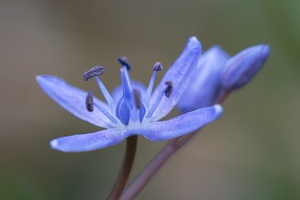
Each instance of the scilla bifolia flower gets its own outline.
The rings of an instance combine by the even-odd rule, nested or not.
[[[200,58],[197,63],[196,70],[191,79],[191,83],[185,91],[178,103],[178,107],[181,113],[185,113],[196,109],[201,108],[215,104],[215,103],[221,94],[222,93],[220,80],[221,78],[222,72],[226,63],[230,59],[229,55],[225,52],[218,46],[213,46],[204,53]]]
[[[199,59],[197,68],[191,80],[190,84],[184,93],[184,94],[178,103],[178,109],[183,113],[215,104],[217,102],[226,94],[243,86],[249,82],[263,65],[269,56],[270,50],[268,45],[255,45],[257,46],[250,47],[242,51],[230,58],[228,54],[219,47],[215,46],[206,51],[200,59]]]
[[[141,83],[131,80],[128,73],[130,67],[125,58],[119,58],[119,62],[123,65],[120,70],[121,82],[121,87],[116,89],[112,97],[109,93],[99,77],[104,71],[103,67],[97,66],[92,68],[84,74],[84,80],[88,80],[94,78],[97,82],[107,103],[93,97],[93,93],[84,91],[70,85],[63,80],[57,77],[46,75],[37,76],[37,81],[42,89],[55,101],[67,110],[76,116],[95,125],[107,129],[92,133],[80,134],[58,138],[51,141],[51,147],[58,150],[66,152],[81,152],[94,150],[114,145],[120,142],[131,135],[142,135],[151,140],[166,140],[178,137],[196,130],[200,128],[206,124],[215,120],[221,115],[222,109],[220,105],[216,105],[196,110],[165,121],[158,122],[161,118],[167,115],[177,103],[189,83],[202,50],[200,42],[195,37],[191,37],[188,41],[184,50],[167,72],[152,94],[156,73],[162,70],[162,66],[159,62],[153,65],[153,73],[147,89]]]

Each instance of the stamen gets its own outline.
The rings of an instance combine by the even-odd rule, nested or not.
[[[150,118],[151,118],[152,115],[156,109],[160,102],[165,92],[165,90],[162,90],[164,91],[160,93],[157,97],[155,101],[149,111],[147,117]]]
[[[140,109],[142,107],[141,96],[140,91],[136,89],[133,89],[134,103],[135,101],[136,108]]]
[[[94,76],[98,76],[104,73],[104,68],[101,66],[94,66],[96,67],[92,67],[91,69],[84,73],[84,80],[87,81],[91,78],[96,77]]]
[[[89,92],[88,93],[86,97],[86,107],[89,112],[93,112],[94,109],[93,104],[94,106],[93,99],[93,92],[91,91]]]
[[[162,64],[160,62],[156,62],[153,66],[153,68],[152,66],[153,71],[161,71],[163,68]]]
[[[167,81],[164,83],[168,86],[167,87],[165,91],[165,96],[168,97],[169,97],[172,91],[173,87],[173,86],[171,81]]]
[[[153,66],[153,68],[152,66],[153,71],[149,84],[147,90],[145,94],[144,101],[145,104],[143,104],[147,107],[149,107],[149,103],[151,95],[153,89],[156,76],[156,74],[157,72],[162,70],[163,68],[162,64],[158,62],[156,62]]]
[[[95,103],[94,104],[93,97],[93,91],[92,91],[88,92],[88,93],[86,97],[86,107],[89,112],[93,112],[94,110],[94,106],[99,110],[110,120],[115,124],[119,123],[118,122],[113,116],[106,111],[107,110],[103,108],[99,105]]]
[[[147,117],[150,118],[152,117],[152,115],[158,106],[162,99],[164,95],[167,97],[169,97],[171,93],[172,89],[172,85],[171,81],[167,81],[165,84],[167,85],[167,87],[161,91],[152,105],[152,106],[149,111]]]
[[[123,56],[122,57],[118,57],[118,61],[124,66],[128,69],[126,70],[130,70],[131,68],[131,67],[128,61],[127,57]]]
[[[106,101],[109,106],[111,111],[114,112],[115,108],[115,102],[114,100],[105,86],[102,82],[99,77],[95,77],[95,78],[100,89]]]
[[[91,78],[95,77],[95,78],[100,89],[105,99],[111,110],[112,111],[116,110],[115,109],[115,103],[113,99],[103,83],[102,82],[98,76],[104,73],[104,68],[101,66],[94,66],[96,67],[92,67],[91,69],[84,73],[84,80],[86,81],[90,79]]]
[[[131,119],[132,120],[134,121],[135,120],[136,112],[137,110],[138,114],[140,123],[142,122],[145,114],[145,110],[146,111],[144,106],[141,100],[141,94],[139,90],[137,89],[133,89],[133,94],[135,105],[137,109],[133,109],[133,111]]]
[[[106,112],[108,111],[96,103],[94,103],[94,106],[99,110],[110,120],[115,124],[119,123],[118,122],[116,118],[115,120],[115,116],[114,118],[109,112]]]

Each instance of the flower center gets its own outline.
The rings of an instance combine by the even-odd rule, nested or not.
[[[132,89],[132,84],[128,72],[131,68],[125,56],[118,59],[122,66],[120,70],[120,74],[123,93],[122,97],[118,101],[117,103],[115,102],[98,76],[104,73],[104,68],[101,66],[96,66],[92,68],[88,71],[84,73],[84,80],[86,81],[91,78],[95,78],[97,82],[110,109],[110,111],[93,101],[93,92],[89,92],[86,98],[86,107],[88,111],[93,112],[94,106],[106,115],[107,118],[110,119],[113,125],[111,126],[116,126],[120,121],[123,125],[127,126],[131,123],[142,123],[144,118],[150,119],[152,115],[158,106],[164,96],[169,97],[171,93],[172,89],[172,81],[166,81],[166,86],[159,94],[152,105],[149,105],[150,100],[155,81],[156,73],[162,70],[163,66],[158,62],[153,65],[153,73],[150,80],[148,87],[146,91],[142,91],[136,88]]]

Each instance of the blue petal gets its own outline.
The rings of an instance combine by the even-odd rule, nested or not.
[[[181,113],[185,113],[197,109],[213,105],[217,100],[221,93],[222,92],[221,81],[220,82],[222,72],[228,59],[230,58],[228,54],[222,50],[219,46],[213,46],[204,53],[200,58],[197,64],[197,68],[191,79],[190,84],[189,84],[177,105]]]
[[[167,98],[163,98],[157,108],[153,113],[151,121],[155,121],[160,119],[168,114],[177,103],[188,84],[196,66],[197,59],[198,59],[202,51],[201,44],[196,37],[190,37],[186,45],[184,50],[174,63],[169,69],[166,73],[162,80],[156,88],[151,97],[149,107],[151,108],[153,104],[159,95],[165,87],[165,81],[172,81],[173,89],[171,95]]]
[[[59,138],[55,139],[50,142],[50,146],[54,149],[65,152],[81,152],[90,151],[98,149],[104,148],[115,145],[119,143],[127,137],[129,136],[127,135],[122,134],[122,132],[110,129],[101,131],[98,132],[90,133],[73,135]]]
[[[68,111],[76,116],[81,119],[89,122],[97,126],[105,128],[110,127],[111,121],[101,112],[97,108],[92,112],[87,111],[85,103],[87,94],[88,93],[68,84],[63,79],[53,76],[43,75],[35,77],[40,86],[44,91],[47,94],[55,101]],[[108,106],[104,103],[98,99],[94,98],[94,102],[101,106],[109,112],[111,111]]]
[[[204,108],[189,112],[172,119],[165,121],[152,123],[148,128],[140,133],[150,140],[167,140],[182,136],[192,132],[199,129],[205,125],[217,119],[221,115],[223,110],[220,105],[216,105]]]
[[[270,52],[270,49],[268,45],[255,45],[257,46],[250,47],[244,50],[237,54],[228,61],[224,69],[221,80],[223,88],[228,91],[237,89],[243,86],[249,82],[259,70],[263,65],[269,56]]]

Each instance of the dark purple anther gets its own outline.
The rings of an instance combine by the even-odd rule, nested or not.
[[[168,86],[167,87],[165,91],[165,96],[168,97],[169,97],[172,91],[173,87],[173,86],[171,81],[167,81],[164,83]]]
[[[131,68],[131,67],[128,61],[127,57],[123,56],[122,57],[118,57],[118,61],[124,66],[126,66],[127,70],[130,70]]]
[[[160,62],[156,62],[153,66],[153,68],[152,66],[153,71],[161,71],[163,68],[162,64]]]
[[[94,106],[93,101],[93,92],[91,91],[89,92],[88,93],[86,97],[86,107],[89,112],[93,112],[94,109],[93,104]]]
[[[133,94],[134,100],[136,107],[136,108],[140,109],[142,106],[141,98],[141,94],[139,90],[135,89],[133,89]]]
[[[94,76],[98,76],[104,73],[104,68],[101,66],[94,66],[96,67],[92,67],[91,69],[84,73],[84,80],[87,81],[91,78],[96,77]]]
[[[104,73],[104,68],[101,66],[97,66],[93,67],[83,74],[83,80],[87,81],[91,78],[96,77],[94,76],[98,76]]]

